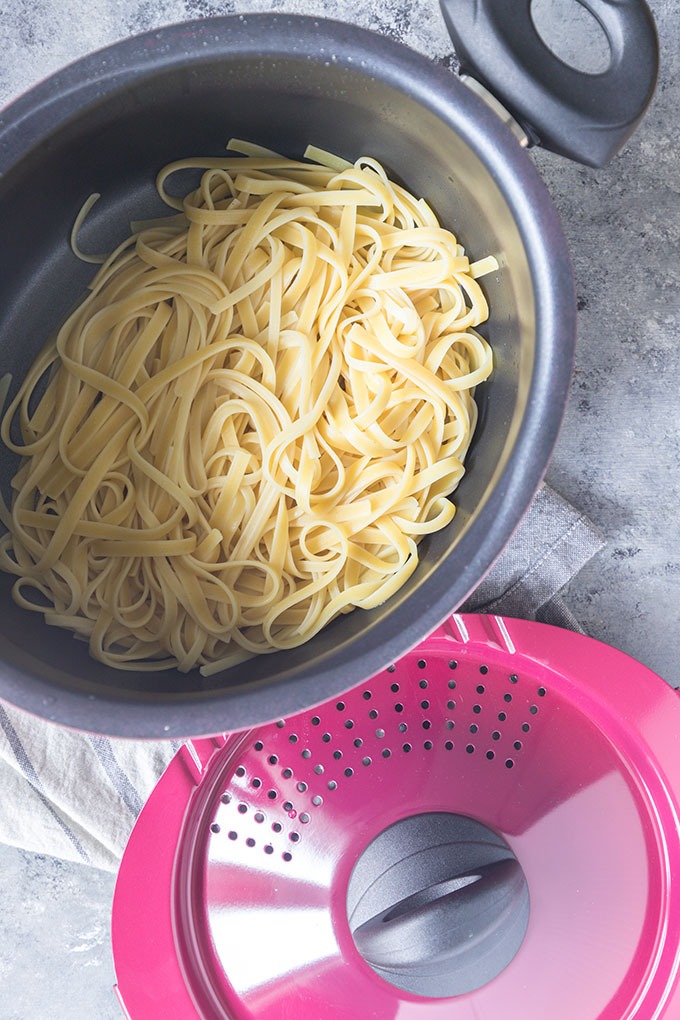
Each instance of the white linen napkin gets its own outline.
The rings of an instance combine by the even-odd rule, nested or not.
[[[76,732],[32,716],[0,701],[0,842],[38,853],[80,862],[115,872],[134,821],[158,779],[181,744],[176,741],[132,741]],[[579,625],[559,596],[560,590],[605,543],[591,522],[546,485],[542,486],[503,554],[464,606],[464,610],[535,619],[579,630]]]

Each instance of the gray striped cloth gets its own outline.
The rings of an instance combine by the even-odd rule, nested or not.
[[[72,731],[36,718],[0,701],[0,842],[115,872],[134,821],[170,759],[180,747],[178,741],[134,741],[115,739]],[[548,487],[542,487],[502,556],[465,606],[466,610],[538,619],[579,630],[579,625],[559,596],[560,590],[605,543],[590,521]]]

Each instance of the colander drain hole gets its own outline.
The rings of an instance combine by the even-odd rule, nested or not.
[[[256,832],[280,834],[291,844],[297,844],[301,833],[287,831],[294,817],[298,826],[309,825],[315,809],[322,808],[326,796],[345,781],[400,754],[434,754],[434,748],[470,755],[476,754],[509,770],[515,767],[532,727],[530,720],[539,713],[539,700],[549,694],[545,686],[530,686],[517,674],[493,675],[492,666],[438,660],[429,664],[434,672],[421,677],[399,672],[400,665],[387,670],[394,675],[383,690],[363,689],[293,724],[295,730],[277,738],[276,754],[259,738],[250,747],[264,754],[262,759],[273,772],[253,775],[244,758],[232,773],[265,799],[261,811],[257,802],[240,801],[227,791],[219,798],[226,807],[234,800],[233,807],[241,816],[249,815],[251,832],[234,830],[221,818],[211,826],[211,832],[233,841],[240,838],[244,846],[255,847],[269,855],[276,852],[275,842],[263,842]],[[309,782],[294,779],[294,772],[279,749],[295,746],[301,760],[313,775]],[[270,783],[277,782],[274,773],[294,782],[296,791],[308,797],[297,809]],[[267,803],[274,808],[277,801],[287,816],[288,826],[267,819]],[[334,779],[323,775],[346,756],[350,761]],[[345,715],[333,725],[324,727],[324,714],[331,710]],[[458,671],[457,680],[437,673],[435,667]],[[473,737],[453,743],[453,729]],[[275,725],[279,730],[290,725],[290,721],[280,719]],[[427,670],[428,660],[417,661],[418,670]],[[323,777],[323,787],[315,786],[314,777]],[[290,851],[284,852],[284,860],[291,857]],[[513,684],[512,694],[505,686]]]
[[[260,845],[264,853],[268,855],[274,854],[275,848],[271,842],[266,842]],[[233,829],[229,829],[226,834],[227,838],[230,842],[237,842],[239,838],[238,830]],[[255,849],[257,846],[257,840],[252,836],[247,836],[244,841],[245,846],[250,849]],[[219,835],[223,829],[217,821],[210,824],[210,830],[213,835]],[[258,811],[253,816],[255,821],[261,826],[266,820],[265,815]],[[281,834],[283,827],[280,822],[273,822],[270,829],[277,834]],[[284,861],[292,861],[292,854],[288,851],[284,851],[281,855]],[[299,834],[295,833],[290,833],[290,839],[295,843],[299,838]]]

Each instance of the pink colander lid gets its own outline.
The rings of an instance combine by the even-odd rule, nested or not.
[[[456,615],[396,664],[340,697],[294,716],[241,732],[187,742],[166,771],[137,821],[121,863],[113,904],[112,937],[119,1000],[130,1020],[551,1020],[672,1020],[680,1015],[680,698],[663,680],[634,660],[592,639],[549,626],[491,616]]]

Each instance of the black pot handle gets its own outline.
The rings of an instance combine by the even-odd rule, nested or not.
[[[581,72],[565,64],[542,42],[531,17],[531,0],[440,0],[442,12],[463,72],[477,79],[507,108],[527,132],[530,141],[589,166],[600,167],[606,164],[634,131],[652,98],[657,78],[659,55],[655,23],[645,0],[578,0],[600,23],[609,43],[612,58],[606,71],[596,74]]]

